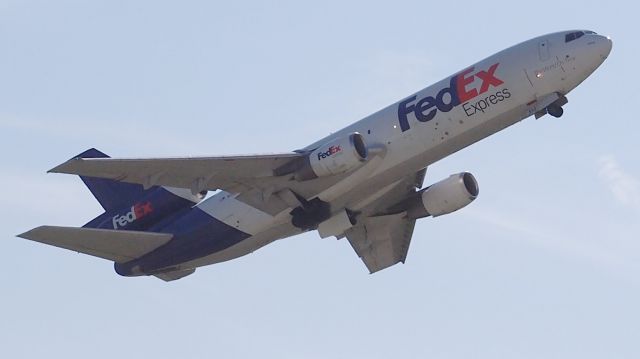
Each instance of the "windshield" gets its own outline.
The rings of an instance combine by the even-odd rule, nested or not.
[[[579,38],[586,34],[585,33],[584,31],[575,31],[577,32],[572,32],[565,35],[565,42],[567,43],[574,40]]]

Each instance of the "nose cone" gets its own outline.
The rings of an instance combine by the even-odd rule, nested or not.
[[[603,60],[607,58],[609,55],[612,49],[612,41],[610,37],[608,36],[604,36],[598,35],[598,46],[600,54]]]

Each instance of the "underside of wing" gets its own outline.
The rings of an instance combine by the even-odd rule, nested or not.
[[[367,217],[361,224],[348,230],[345,234],[353,248],[371,273],[384,269],[397,263],[405,261],[409,247],[415,223],[415,220],[407,219],[404,212],[398,214],[373,217]]]
[[[407,218],[406,212],[400,210],[390,213],[389,208],[397,208],[397,204],[401,203],[411,196],[415,195],[416,189],[421,188],[426,172],[426,168],[417,173],[407,176],[396,184],[389,191],[362,210],[364,217],[358,220],[358,224],[344,233],[355,251],[367,267],[371,274],[400,262],[405,263],[416,220]]]

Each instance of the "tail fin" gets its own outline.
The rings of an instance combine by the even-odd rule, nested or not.
[[[112,180],[91,177],[79,176],[100,204],[107,212],[127,206],[143,196],[144,190],[142,185],[120,182]],[[92,148],[76,156],[76,158],[109,158],[109,156],[94,148]]]
[[[106,211],[87,223],[82,227],[89,228],[114,229],[121,230],[151,230],[152,227],[169,221],[192,207],[204,198],[204,194],[193,195],[189,189],[155,186],[145,189],[139,184],[132,184],[109,179],[79,176],[103,208]],[[107,158],[110,157],[92,147],[74,158]]]

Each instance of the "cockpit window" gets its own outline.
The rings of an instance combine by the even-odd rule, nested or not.
[[[579,38],[586,34],[582,31],[575,31],[577,32],[572,32],[565,35],[565,42],[567,43],[574,40]]]
[[[596,32],[592,31],[584,31],[585,34],[598,34]]]

